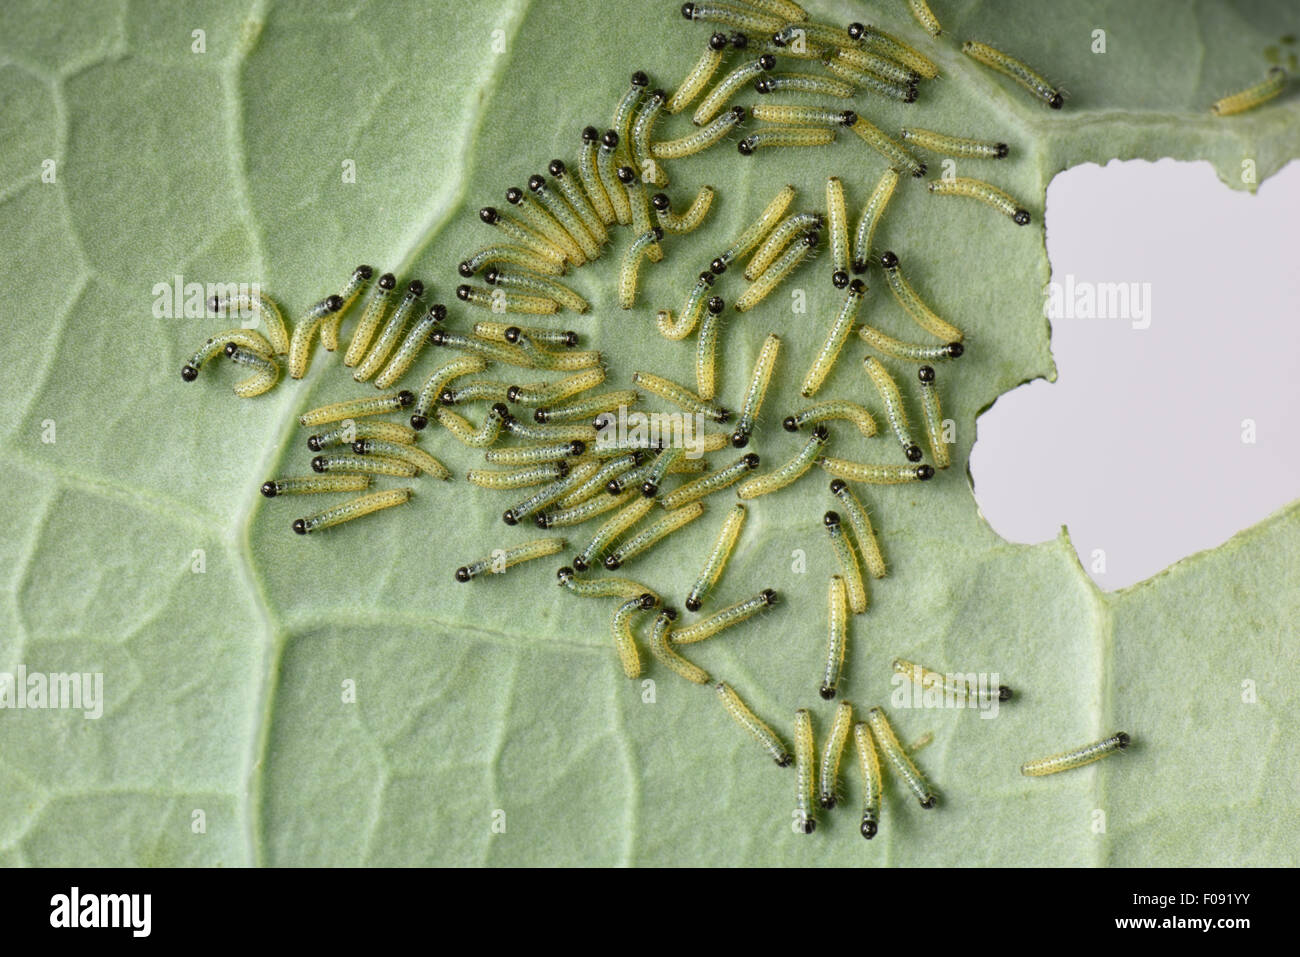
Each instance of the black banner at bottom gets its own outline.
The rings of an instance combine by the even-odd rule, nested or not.
[[[1231,947],[1255,930],[1284,934],[1290,923],[1283,913],[1292,874],[1286,871],[1169,870],[874,870],[840,871],[773,870],[565,872],[561,874],[498,870],[125,870],[36,869],[0,871],[0,904],[7,944],[37,937],[42,943],[77,937],[76,943],[266,943],[281,932],[298,944],[342,944],[456,929],[494,947],[516,936],[536,943],[622,924],[631,933],[676,936],[686,929],[677,919],[688,916],[696,934],[710,927],[730,939],[770,934],[773,925],[794,930],[800,922],[822,923],[839,909],[833,933],[854,935],[862,919],[863,945],[899,936],[935,944],[984,941],[991,948],[1035,939],[1068,941],[1131,937],[1148,942],[1169,935],[1182,946],[1194,937]]]

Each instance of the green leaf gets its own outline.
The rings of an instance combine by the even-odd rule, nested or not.
[[[1022,230],[978,204],[933,198],[917,183],[902,184],[881,230],[924,297],[971,335],[968,356],[941,371],[944,409],[958,424],[957,466],[927,485],[865,490],[891,569],[852,628],[845,694],[860,708],[889,701],[889,659],[901,654],[942,669],[999,671],[1018,694],[992,721],[959,711],[890,709],[905,741],[934,732],[918,759],[942,791],[940,809],[924,813],[890,780],[880,837],[867,846],[856,834],[857,773],[846,760],[845,805],[807,839],[790,834],[793,775],[774,768],[703,690],[652,666],[654,704],[619,672],[608,631],[612,602],[578,600],[553,585],[554,560],[462,586],[451,581],[455,566],[532,533],[500,524],[507,498],[470,487],[462,474],[480,459],[434,431],[423,442],[455,470],[455,482],[420,481],[413,505],[303,540],[288,525],[315,503],[260,498],[261,480],[308,470],[299,411],[360,392],[333,355],[317,354],[309,376],[249,402],[231,395],[234,372],[215,363],[189,386],[175,372],[220,320],[152,318],[155,282],[258,281],[293,314],[337,287],[359,261],[425,279],[462,329],[477,317],[454,300],[455,261],[493,238],[472,213],[555,158],[574,159],[582,126],[604,126],[634,67],[671,89],[702,51],[708,28],[683,22],[674,3],[518,2],[292,5],[253,0],[237,4],[8,3],[0,14],[1,254],[10,271],[0,345],[9,505],[0,548],[0,670],[103,672],[105,712],[0,710],[0,861],[7,864],[1281,864],[1295,857],[1297,760],[1286,729],[1295,710],[1298,510],[1294,507],[1128,591],[1105,596],[1084,576],[1066,539],[1030,548],[1004,543],[980,519],[963,469],[978,413],[1019,382],[1054,374],[1039,292],[1050,275],[1040,232],[1046,184],[1062,168],[1119,157],[1209,159],[1233,189],[1248,158],[1262,180],[1300,152],[1300,102],[1293,93],[1257,113],[1220,121],[1206,111],[1213,98],[1261,78],[1282,34],[1298,32],[1290,4],[1076,3],[933,4],[947,31],[938,43],[923,36],[899,4],[810,3],[823,20],[875,19],[935,56],[944,73],[911,108],[862,98],[861,111],[891,131],[905,122],[1011,143],[1011,159],[975,168],[1030,205],[1036,225]],[[571,278],[595,309],[565,321],[607,354],[613,383],[641,368],[691,382],[693,343],[666,343],[653,329],[654,308],[677,308],[695,275],[786,181],[800,187],[799,208],[820,208],[826,175],[843,177],[855,217],[884,165],[848,132],[832,148],[738,156],[731,143],[668,167],[677,203],[708,182],[720,193],[704,230],[666,243],[665,263],[646,267],[638,309],[620,313],[614,290],[626,229],[602,261]],[[834,503],[820,473],[758,502],[716,597],[720,603],[775,586],[784,601],[759,621],[691,651],[788,737],[794,708],[809,707],[823,736],[831,708],[815,696],[825,645],[825,579],[834,569],[819,518]],[[763,335],[778,330],[785,345],[754,448],[775,466],[803,442],[779,428],[838,301],[825,255],[791,281],[809,292],[808,314],[791,315],[787,288],[723,330],[721,395],[737,404]],[[680,603],[730,497],[718,496],[702,520],[626,570]],[[1046,69],[1074,95],[1058,115],[957,52],[964,38],[979,37]],[[1135,737],[1130,752],[1091,769],[1036,781],[1018,775],[1020,762],[1124,728]],[[852,344],[821,393],[874,402]],[[835,429],[833,455],[894,462],[892,438],[866,440]],[[866,313],[896,336],[911,330],[874,273]],[[407,382],[418,382],[443,357],[427,353]],[[1107,53],[1091,53],[1093,29],[1107,30]],[[659,126],[665,138],[690,126],[681,116]],[[734,299],[740,280],[725,276],[718,291]]]

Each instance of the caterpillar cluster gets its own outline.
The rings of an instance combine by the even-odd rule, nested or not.
[[[657,663],[690,683],[714,687],[720,702],[780,766],[796,765],[800,830],[813,831],[816,805],[833,806],[841,752],[852,731],[863,772],[863,836],[875,835],[880,807],[880,751],[924,808],[935,806],[935,794],[877,707],[855,726],[848,702],[839,703],[816,780],[811,712],[796,711],[795,757],[727,682],[718,680],[679,650],[758,618],[779,602],[774,588],[712,607],[754,499],[777,493],[820,468],[838,507],[820,517],[839,571],[829,579],[829,648],[817,692],[828,702],[838,694],[853,616],[869,610],[869,583],[888,574],[883,549],[855,486],[927,482],[951,464],[935,366],[965,354],[964,332],[935,312],[906,277],[896,252],[877,248],[876,234],[901,180],[926,176],[927,166],[908,147],[975,160],[999,160],[1010,154],[1008,145],[911,127],[891,136],[852,108],[770,102],[771,93],[851,99],[863,92],[911,105],[939,69],[931,58],[876,26],[816,23],[792,0],[686,4],[682,16],[733,30],[711,33],[697,63],[671,95],[637,70],[615,104],[608,128],[583,128],[576,164],[553,158],[546,171],[504,191],[509,210],[484,205],[477,218],[503,235],[458,262],[458,302],[498,317],[588,313],[589,302],[560,278],[603,257],[618,226],[631,227],[616,270],[620,308],[635,310],[644,267],[668,261],[673,238],[704,226],[718,190],[705,184],[684,209],[669,196],[667,164],[715,147],[753,119],[759,126],[737,140],[737,153],[750,158],[764,148],[829,146],[846,127],[885,160],[885,170],[865,194],[855,231],[848,213],[851,185],[836,175],[827,178],[824,209],[793,209],[798,191],[788,184],[697,274],[678,313],[661,308],[653,320],[666,342],[695,340],[695,388],[642,369],[620,388],[608,388],[605,356],[580,348],[577,332],[498,318],[455,332],[441,303],[424,306],[425,285],[413,279],[399,295],[395,276],[363,266],[288,329],[277,304],[260,294],[209,303],[214,312],[237,307],[255,314],[266,333],[240,328],[211,337],[185,365],[181,377],[192,382],[208,360],[223,354],[251,372],[234,387],[239,396],[260,395],[279,383],[282,360],[295,380],[307,374],[317,344],[336,352],[345,318],[358,316],[343,360],[355,380],[390,390],[412,370],[427,347],[454,352],[415,387],[327,405],[299,416],[303,427],[332,426],[309,437],[315,475],[269,480],[262,494],[368,493],[291,524],[296,533],[316,532],[411,500],[410,487],[369,492],[373,477],[453,476],[418,440],[431,432],[483,453],[485,466],[465,473],[468,483],[507,494],[502,522],[551,530],[599,522],[557,574],[559,586],[581,598],[614,599],[609,631],[621,669],[629,679],[643,674],[643,646]],[[799,388],[802,399],[817,397],[854,334],[885,361],[913,364],[925,439],[913,433],[896,375],[874,354],[862,359],[862,386],[869,379],[897,444],[899,461],[866,462],[832,455],[850,438],[873,438],[878,430],[871,410],[846,398],[823,399],[784,416],[783,428],[807,436],[797,453],[764,471],[754,450],[715,467],[706,455],[761,440],[760,417],[782,349],[781,336],[767,332],[737,412],[718,400],[718,369],[727,313],[749,313],[816,256],[826,234],[832,287],[845,295]],[[709,498],[730,488],[740,501],[728,508],[683,604],[690,622],[658,592],[633,578],[608,575],[649,554],[677,531],[705,517]],[[696,434],[688,455],[685,436],[636,447],[607,440],[613,419],[649,396],[729,429]],[[454,580],[468,584],[565,551],[568,538],[549,536],[497,548],[454,569]],[[857,321],[874,270],[924,339],[908,342]],[[994,185],[967,177],[931,181],[929,193],[974,198],[1023,226],[1031,220],[1025,206]],[[1054,109],[1062,95],[1035,72],[984,44],[967,45],[966,53],[1023,84]],[[1026,765],[1028,775],[1077,766],[1110,752],[1100,745],[1082,756],[1072,753]],[[657,124],[697,103],[690,130],[675,139],[655,139]],[[924,0],[910,0],[914,15],[932,37],[943,32]],[[748,86],[763,100],[748,108],[732,100]],[[729,55],[741,60],[715,82]],[[461,413],[472,405],[483,410],[472,420]],[[729,307],[722,286],[736,282]]]

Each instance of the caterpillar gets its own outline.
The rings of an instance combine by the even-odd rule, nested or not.
[[[530,541],[507,549],[496,549],[491,555],[455,569],[454,577],[457,582],[465,583],[484,573],[501,574],[522,563],[557,554],[565,547],[566,541],[562,538],[547,538]]]
[[[846,648],[847,620],[847,602],[844,578],[838,574],[829,577],[828,594],[828,647],[826,664],[819,693],[823,699],[829,700],[835,697],[843,668]]]
[[[397,307],[388,318],[364,358],[354,371],[352,376],[356,382],[369,381],[382,367],[405,328],[407,319],[416,308],[424,292],[424,284],[418,280],[413,280],[408,285],[406,292]]]
[[[875,357],[867,356],[863,362],[864,368],[880,396],[893,431],[909,462],[919,462],[924,454],[913,438],[897,385],[883,365]]]
[[[854,736],[861,774],[863,793],[860,832],[865,839],[870,840],[877,834],[882,792],[882,786],[879,760],[869,725],[864,722],[854,725]]]
[[[815,757],[815,747],[810,712],[806,709],[798,709],[795,713],[795,726],[794,737],[796,776],[796,795],[795,814],[799,829],[804,835],[815,832],[816,824],[814,805],[814,795],[816,784]]]
[[[780,338],[774,334],[769,334],[765,339],[751,374],[751,379],[736,429],[731,438],[732,445],[740,449],[747,445],[768,388],[781,344]]]
[[[759,719],[732,688],[725,682],[719,682],[715,687],[715,691],[723,706],[734,720],[758,742],[779,767],[788,767],[792,760],[791,756],[780,739],[765,722]]]
[[[862,614],[866,612],[869,600],[855,551],[843,531],[839,514],[834,511],[827,511],[823,517],[823,523],[828,533],[829,540],[841,570],[849,610],[854,614]]]
[[[292,524],[293,532],[303,535],[335,526],[373,513],[377,511],[408,503],[414,491],[409,488],[396,488],[358,497],[341,504],[307,517],[296,519]]]
[[[1131,738],[1126,732],[1119,732],[1102,740],[1074,749],[1043,758],[1027,762],[1021,766],[1021,773],[1027,776],[1042,776],[1087,765],[1124,750],[1131,744]]]
[[[806,126],[775,126],[762,129],[741,139],[737,145],[738,152],[747,157],[760,149],[774,147],[812,147],[828,145],[836,141],[836,130],[831,128],[822,128]]]
[[[269,498],[285,495],[334,493],[366,490],[371,482],[371,476],[367,474],[340,474],[280,478],[264,482],[260,488],[261,494]]]
[[[956,157],[971,158],[1001,159],[1008,156],[1009,148],[1006,143],[975,140],[913,127],[900,130],[900,136],[904,141],[910,142],[923,149],[933,152]]]
[[[876,229],[899,181],[899,174],[896,170],[888,169],[876,184],[860,217],[854,241],[852,269],[856,274],[866,271]]]
[[[679,113],[693,102],[708,84],[723,61],[724,54],[729,44],[726,34],[719,32],[712,33],[700,58],[688,73],[676,90],[668,100],[664,110],[669,114]]]
[[[790,247],[764,272],[748,287],[734,303],[734,307],[737,312],[745,312],[755,307],[764,299],[815,250],[820,240],[820,234],[815,230],[805,233],[801,240]]]
[[[975,199],[1005,215],[1018,225],[1023,226],[1031,223],[1031,215],[1020,203],[1004,191],[986,182],[966,177],[955,177],[951,179],[940,179],[931,181],[927,186],[931,194],[961,196]]]
[[[866,715],[874,739],[879,745],[897,774],[914,794],[923,809],[930,809],[936,806],[937,798],[932,787],[901,745],[883,710],[878,707],[872,707]]]
[[[792,459],[774,471],[745,481],[737,489],[738,496],[742,499],[751,499],[780,490],[791,484],[808,471],[811,467],[829,436],[829,432],[824,425],[818,425],[802,450]]]
[[[857,545],[857,552],[870,576],[879,580],[887,575],[887,568],[868,514],[866,510],[845,480],[836,478],[829,484],[830,491],[839,499],[853,529]]]
[[[853,711],[850,703],[842,701],[835,710],[831,728],[825,743],[820,767],[818,799],[822,808],[831,809],[837,805],[839,770],[843,752],[852,724]]]
[[[716,540],[684,603],[687,610],[694,612],[699,611],[708,592],[716,585],[737,542],[747,516],[747,508],[742,504],[736,504],[729,512],[723,523]]]
[[[1274,66],[1268,72],[1264,80],[1241,91],[1221,98],[1211,105],[1210,110],[1212,114],[1220,117],[1233,115],[1253,109],[1278,96],[1285,88],[1288,78],[1286,71],[1280,67]]]
[[[761,460],[756,453],[748,453],[739,460],[724,468],[680,486],[659,499],[661,505],[668,509],[674,509],[703,498],[715,492],[730,487],[759,465]]]
[[[914,290],[901,271],[901,264],[896,254],[887,250],[881,254],[880,261],[887,282],[896,300],[919,327],[946,343],[959,343],[965,338],[961,331],[935,314]]]
[[[817,393],[829,374],[852,331],[855,319],[868,286],[857,278],[848,283],[849,291],[827,335],[801,385],[800,395],[808,399]]]
[[[691,204],[684,213],[677,215],[672,212],[671,201],[666,193],[656,193],[651,198],[651,204],[655,211],[658,223],[666,232],[680,235],[692,232],[699,227],[711,207],[716,192],[712,186],[705,185],[701,187]]]
[[[683,656],[675,650],[671,638],[672,630],[678,614],[675,608],[666,607],[661,609],[652,628],[649,646],[653,656],[677,675],[693,683],[701,685],[708,684],[711,679],[709,673]]]
[[[690,625],[675,631],[674,642],[679,645],[699,642],[713,637],[722,631],[744,622],[777,603],[778,599],[777,593],[772,589],[765,589],[756,595],[727,607]]]
[[[984,65],[1011,78],[1041,101],[1053,109],[1060,110],[1064,104],[1064,95],[1040,74],[1022,62],[982,42],[969,40],[962,44],[962,52]]]
[[[441,304],[435,303],[414,323],[401,344],[374,380],[375,387],[381,389],[388,388],[405,374],[414,363],[428,341],[432,331],[446,319],[446,308]]]
[[[668,512],[636,535],[622,543],[604,558],[604,567],[609,570],[616,570],[628,561],[650,549],[672,533],[700,517],[704,511],[703,503],[697,502]]]
[[[320,326],[320,338],[322,346],[329,352],[337,351],[339,330],[346,313],[364,293],[373,275],[373,270],[371,266],[363,264],[357,267],[337,295],[341,301],[340,308],[328,316]]]
[[[933,478],[934,470],[932,466],[924,464],[914,466],[884,465],[857,462],[826,456],[818,456],[813,463],[833,477],[848,481],[872,484],[897,484],[914,481],[927,481]]]

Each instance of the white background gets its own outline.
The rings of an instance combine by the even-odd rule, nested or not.
[[[1051,346],[1058,373],[1057,382],[1035,381],[1006,394],[979,419],[970,465],[978,506],[995,531],[1012,542],[1033,543],[1053,538],[1066,524],[1085,569],[1105,591],[1126,587],[1197,551],[1217,545],[1300,496],[1300,161],[1262,183],[1255,195],[1223,186],[1209,164],[1163,160],[1084,165],[1056,176],[1048,189],[1045,223],[1053,281],[1150,283],[1150,327],[1138,330],[1129,318],[1053,319]],[[1247,418],[1255,422],[1255,443],[1242,441]],[[1095,550],[1104,551],[1104,571],[1100,567]]]

